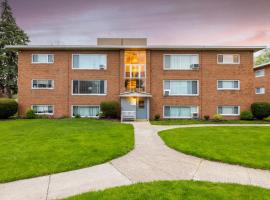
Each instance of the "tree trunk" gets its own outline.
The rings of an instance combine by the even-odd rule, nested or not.
[[[5,93],[8,98],[12,98],[12,92],[10,88],[8,87],[5,88]]]

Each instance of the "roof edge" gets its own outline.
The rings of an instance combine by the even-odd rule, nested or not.
[[[270,62],[266,63],[264,63],[260,65],[254,66],[254,69],[260,68],[268,66],[270,66]]]
[[[160,50],[245,50],[258,51],[267,48],[267,46],[215,46],[197,45],[199,46],[191,45],[189,46],[185,45],[181,46],[167,45],[158,45],[138,46],[134,45],[130,46],[122,46],[104,45],[100,46],[96,45],[9,45],[5,46],[6,49],[15,50],[112,50],[133,49],[139,49]]]

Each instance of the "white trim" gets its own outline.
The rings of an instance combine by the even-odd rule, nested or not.
[[[110,50],[135,49],[141,49],[146,50],[144,49],[163,50],[249,50],[258,51],[267,48],[267,46],[237,46],[207,45],[115,45],[82,45],[6,45],[5,47],[6,49],[21,50],[75,50]]]
[[[31,59],[31,63],[34,64],[54,64],[54,54],[39,53],[33,53]],[[35,55],[47,55],[47,62],[34,62],[33,59],[34,54]],[[53,58],[53,62],[48,62],[48,57],[50,54]]]
[[[73,108],[74,106],[83,107],[99,107],[99,113],[100,111],[100,105],[91,105],[93,104],[89,105],[87,105],[83,104],[85,105],[76,104],[72,104],[71,107],[71,111],[70,115],[73,119],[75,116],[73,114]],[[81,116],[79,117],[86,118],[98,118],[98,116]]]
[[[177,96],[199,96],[200,94],[199,80],[190,80],[174,79],[166,80],[168,79],[164,80],[163,81],[163,95],[164,97]],[[197,94],[171,94],[171,93],[167,96],[164,95],[165,91],[165,81],[197,81]]]
[[[224,116],[239,116],[240,114],[240,106],[232,105],[227,106],[219,105],[218,107],[217,105],[217,114]],[[218,108],[221,107],[238,107],[238,114],[220,114],[218,111],[219,111]]]
[[[54,115],[54,105],[48,104],[34,104],[30,106],[32,107],[31,108],[33,111],[33,106],[52,106],[53,113],[34,113],[37,115]]]
[[[54,80],[50,79],[32,79],[31,82],[31,89],[36,90],[53,90],[54,88]],[[50,88],[34,88],[33,85],[33,81],[35,80],[39,81],[39,80],[43,81],[48,80],[48,81],[52,81],[52,87]]]
[[[177,56],[178,55],[182,56],[180,55],[189,56],[198,56],[198,63],[195,64],[200,64],[200,55],[198,54],[182,54],[176,53],[174,54],[163,54],[163,70],[170,71],[197,71],[199,70],[195,70],[191,68],[189,69],[176,69],[166,68],[165,65],[165,56],[169,56],[173,55]]]
[[[265,69],[258,69],[260,70],[255,70],[255,77],[257,78],[266,76],[265,75]],[[258,72],[259,71],[263,71],[263,75],[258,75],[257,77],[256,72]]]
[[[241,86],[240,85],[240,80],[221,80],[217,80],[217,90],[221,91],[224,90],[240,90]],[[220,81],[238,81],[238,88],[219,88],[218,86],[218,82]]]
[[[241,61],[240,54],[234,54],[226,53],[224,54],[217,54],[217,64],[226,65],[236,65],[241,63],[240,59]],[[237,55],[238,55],[239,58],[237,63],[233,63],[235,62],[231,63],[222,63],[224,62],[220,63],[218,59],[219,55],[234,55],[232,56]]]
[[[256,87],[255,90],[255,94],[256,94],[260,95],[265,94],[265,87]],[[257,90],[258,88],[263,89],[263,92],[261,93],[257,93]]]
[[[77,54],[72,54],[71,64],[72,68],[72,70],[96,70],[100,71],[107,70],[108,61],[107,56],[107,54],[98,54],[84,53],[75,53]],[[86,68],[74,68],[73,63],[73,56],[75,55],[91,55],[95,56],[100,55],[104,55],[105,57],[105,59],[106,65],[104,69],[100,69]]]
[[[174,116],[166,117],[165,114],[165,108],[166,106],[175,107],[195,107],[197,108],[197,112],[191,112],[191,114],[197,113],[198,115],[199,113],[199,106],[195,105],[170,105],[166,104],[164,105],[163,106],[163,118],[166,119],[192,119],[192,115],[191,117],[180,117]]]
[[[107,80],[71,80],[71,95],[74,96],[106,96],[107,94]],[[104,81],[104,94],[93,93],[91,94],[74,94],[73,91],[73,81]]]

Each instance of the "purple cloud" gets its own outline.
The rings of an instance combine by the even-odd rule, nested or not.
[[[203,45],[226,44],[235,45],[242,44],[249,45],[262,44],[266,45],[270,43],[270,26],[267,20],[270,16],[268,9],[270,6],[270,0],[257,0],[256,3],[252,0],[158,0],[83,0],[10,0],[13,11],[19,25],[28,33],[33,44],[95,44],[96,37],[147,37],[150,44],[199,44]]]

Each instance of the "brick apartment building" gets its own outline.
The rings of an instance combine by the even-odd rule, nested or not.
[[[270,63],[266,63],[266,64],[259,65],[254,67],[255,85],[255,101],[258,102],[270,102]]]
[[[254,92],[253,53],[265,47],[244,46],[148,46],[146,38],[102,38],[97,40],[97,45],[91,46],[8,46],[9,49],[17,49],[19,53],[18,67],[19,71],[18,89],[19,111],[20,116],[24,116],[28,109],[32,108],[39,114],[47,114],[55,117],[80,115],[87,117],[94,117],[99,113],[101,101],[115,100],[121,102],[122,115],[127,118],[146,119],[153,118],[157,113],[163,118],[202,118],[206,115],[212,116],[218,113],[229,119],[238,118],[241,111],[248,110],[254,99]]]

